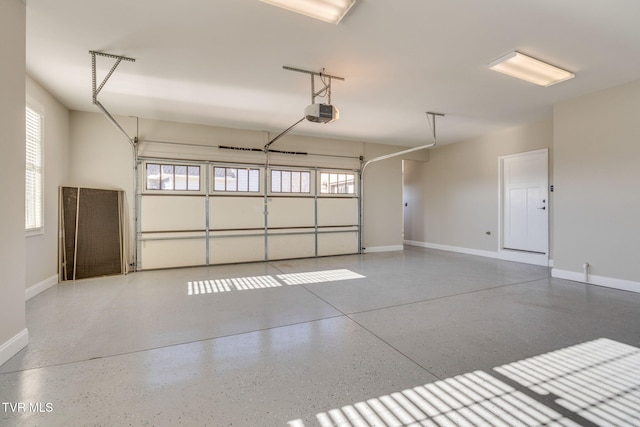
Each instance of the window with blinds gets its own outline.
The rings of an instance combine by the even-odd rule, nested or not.
[[[42,189],[43,185],[42,162],[43,153],[42,130],[43,122],[41,114],[28,106],[26,108],[26,160],[25,193],[25,229],[29,232],[40,232],[43,228],[43,193]]]

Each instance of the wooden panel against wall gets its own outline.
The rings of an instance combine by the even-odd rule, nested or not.
[[[61,187],[62,223],[63,238],[62,242],[63,256],[61,272],[63,280],[72,280],[109,275],[120,274],[124,272],[123,258],[122,221],[122,196],[119,191],[83,188]]]

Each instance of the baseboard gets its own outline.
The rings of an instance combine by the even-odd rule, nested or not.
[[[2,365],[21,350],[28,345],[28,331],[25,327],[25,329],[9,340],[0,346],[0,366]]]
[[[404,249],[402,245],[395,245],[391,246],[386,246],[368,247],[364,249],[364,253],[384,252],[395,251],[401,251]]]
[[[467,248],[416,241],[405,240],[404,244],[408,245],[453,252],[504,260],[524,263],[548,267],[550,262],[550,261],[545,254],[535,254],[513,251],[490,251]]]
[[[426,242],[411,241],[405,240],[404,243],[408,245],[422,247],[426,248],[460,253],[499,259],[498,253],[496,252],[465,248]]]
[[[621,290],[640,293],[640,282],[631,281],[627,280],[589,274],[585,282],[585,276],[583,272],[576,272],[554,268],[553,268],[551,272],[552,277],[562,279],[600,286]]]
[[[40,293],[50,288],[58,283],[58,275],[54,275],[36,284],[31,286],[25,290],[25,300],[29,300]]]
[[[550,267],[552,262],[546,254],[530,253],[525,252],[504,250],[498,250],[499,258],[504,260],[524,263],[546,267]]]

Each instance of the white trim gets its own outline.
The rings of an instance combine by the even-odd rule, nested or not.
[[[505,260],[524,263],[548,267],[550,266],[548,257],[546,254],[538,253],[523,252],[519,251],[512,251],[504,249],[498,251],[498,258]]]
[[[537,149],[524,152],[520,152],[506,155],[502,155],[498,157],[501,159],[516,158],[526,156],[531,156],[529,155],[535,156],[541,154],[547,154],[548,157],[549,148],[540,148],[542,149]]]
[[[537,265],[547,267],[550,261],[545,254],[538,254],[514,251],[503,250],[498,252],[451,246],[431,243],[405,240],[404,243],[408,245],[440,250],[498,259],[503,260],[523,263]]]
[[[44,227],[37,227],[39,228],[26,229],[25,232],[25,237],[30,237],[43,235],[45,234],[44,229]]]
[[[589,274],[586,283],[584,279],[585,277],[583,272],[576,272],[554,268],[553,268],[551,272],[552,277],[562,279],[600,286],[626,291],[640,293],[640,282],[631,281],[627,280]]]
[[[368,247],[364,249],[364,253],[386,252],[393,251],[401,251],[405,248],[401,245],[395,245],[391,246],[386,246]]]
[[[405,240],[404,243],[408,245],[422,247],[426,248],[446,251],[466,254],[479,256],[493,258],[499,258],[498,253],[496,252],[481,250],[459,247],[451,246],[447,245],[437,244],[426,242],[413,241]]]
[[[36,284],[31,286],[25,290],[25,300],[29,300],[40,293],[52,287],[58,283],[58,275],[56,274]]]
[[[25,328],[19,333],[1,345],[0,346],[0,366],[2,365],[15,355],[21,350],[28,345],[29,338],[28,335],[28,329]]]

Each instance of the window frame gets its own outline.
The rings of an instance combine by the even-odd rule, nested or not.
[[[268,194],[273,196],[296,197],[311,197],[315,196],[315,175],[314,170],[302,168],[277,167],[269,168],[268,178]],[[273,191],[273,182],[274,172],[287,172],[292,174],[296,173],[300,173],[300,191]],[[302,191],[302,174],[309,174],[308,191]],[[293,186],[293,181],[290,181],[290,190]],[[279,187],[282,189],[282,183]],[[282,177],[280,182],[282,182]]]
[[[44,234],[45,228],[44,171],[44,157],[45,147],[44,126],[45,120],[44,109],[40,106],[29,100],[25,105],[25,191],[25,233],[27,237]],[[35,165],[31,168],[27,156],[27,145],[29,142],[29,123],[28,118],[29,110],[34,114],[38,116],[38,129],[39,137],[37,143],[37,147],[39,158],[39,165]],[[34,220],[35,226],[29,228],[27,219],[28,213],[27,204],[30,198],[28,194],[27,175],[30,170],[36,175],[35,183],[36,191],[38,200],[33,200],[38,211]]]
[[[211,175],[210,194],[225,195],[259,196],[264,195],[263,190],[264,168],[261,168],[255,165],[241,165],[219,164],[211,164]],[[247,191],[238,190],[238,183],[237,178],[239,170],[247,170]],[[216,168],[225,169],[225,189],[216,189]],[[236,185],[235,189],[227,189],[226,180],[228,168],[236,171]],[[253,191],[249,189],[251,171],[257,171],[258,177],[258,181],[257,190]]]
[[[141,178],[140,183],[141,193],[146,194],[181,195],[203,195],[206,191],[205,181],[206,171],[206,164],[186,161],[162,160],[147,160],[142,162],[140,173]],[[160,188],[148,188],[148,165],[158,165],[161,171],[164,166],[173,167],[173,188],[162,188],[162,171],[160,174],[160,180],[159,184]],[[187,189],[175,189],[175,167],[187,167],[185,182]],[[189,190],[189,167],[199,167],[198,184],[198,190]]]
[[[359,172],[351,170],[327,169],[323,169],[318,171],[318,176],[317,191],[319,197],[344,197],[348,198],[359,197]],[[349,193],[350,192],[339,193],[341,192],[332,193],[334,192],[323,192],[322,183],[323,179],[322,174],[337,175],[338,177],[341,175],[353,175],[353,192]],[[346,183],[350,182],[347,179],[345,182]],[[340,185],[338,180],[338,185]]]

